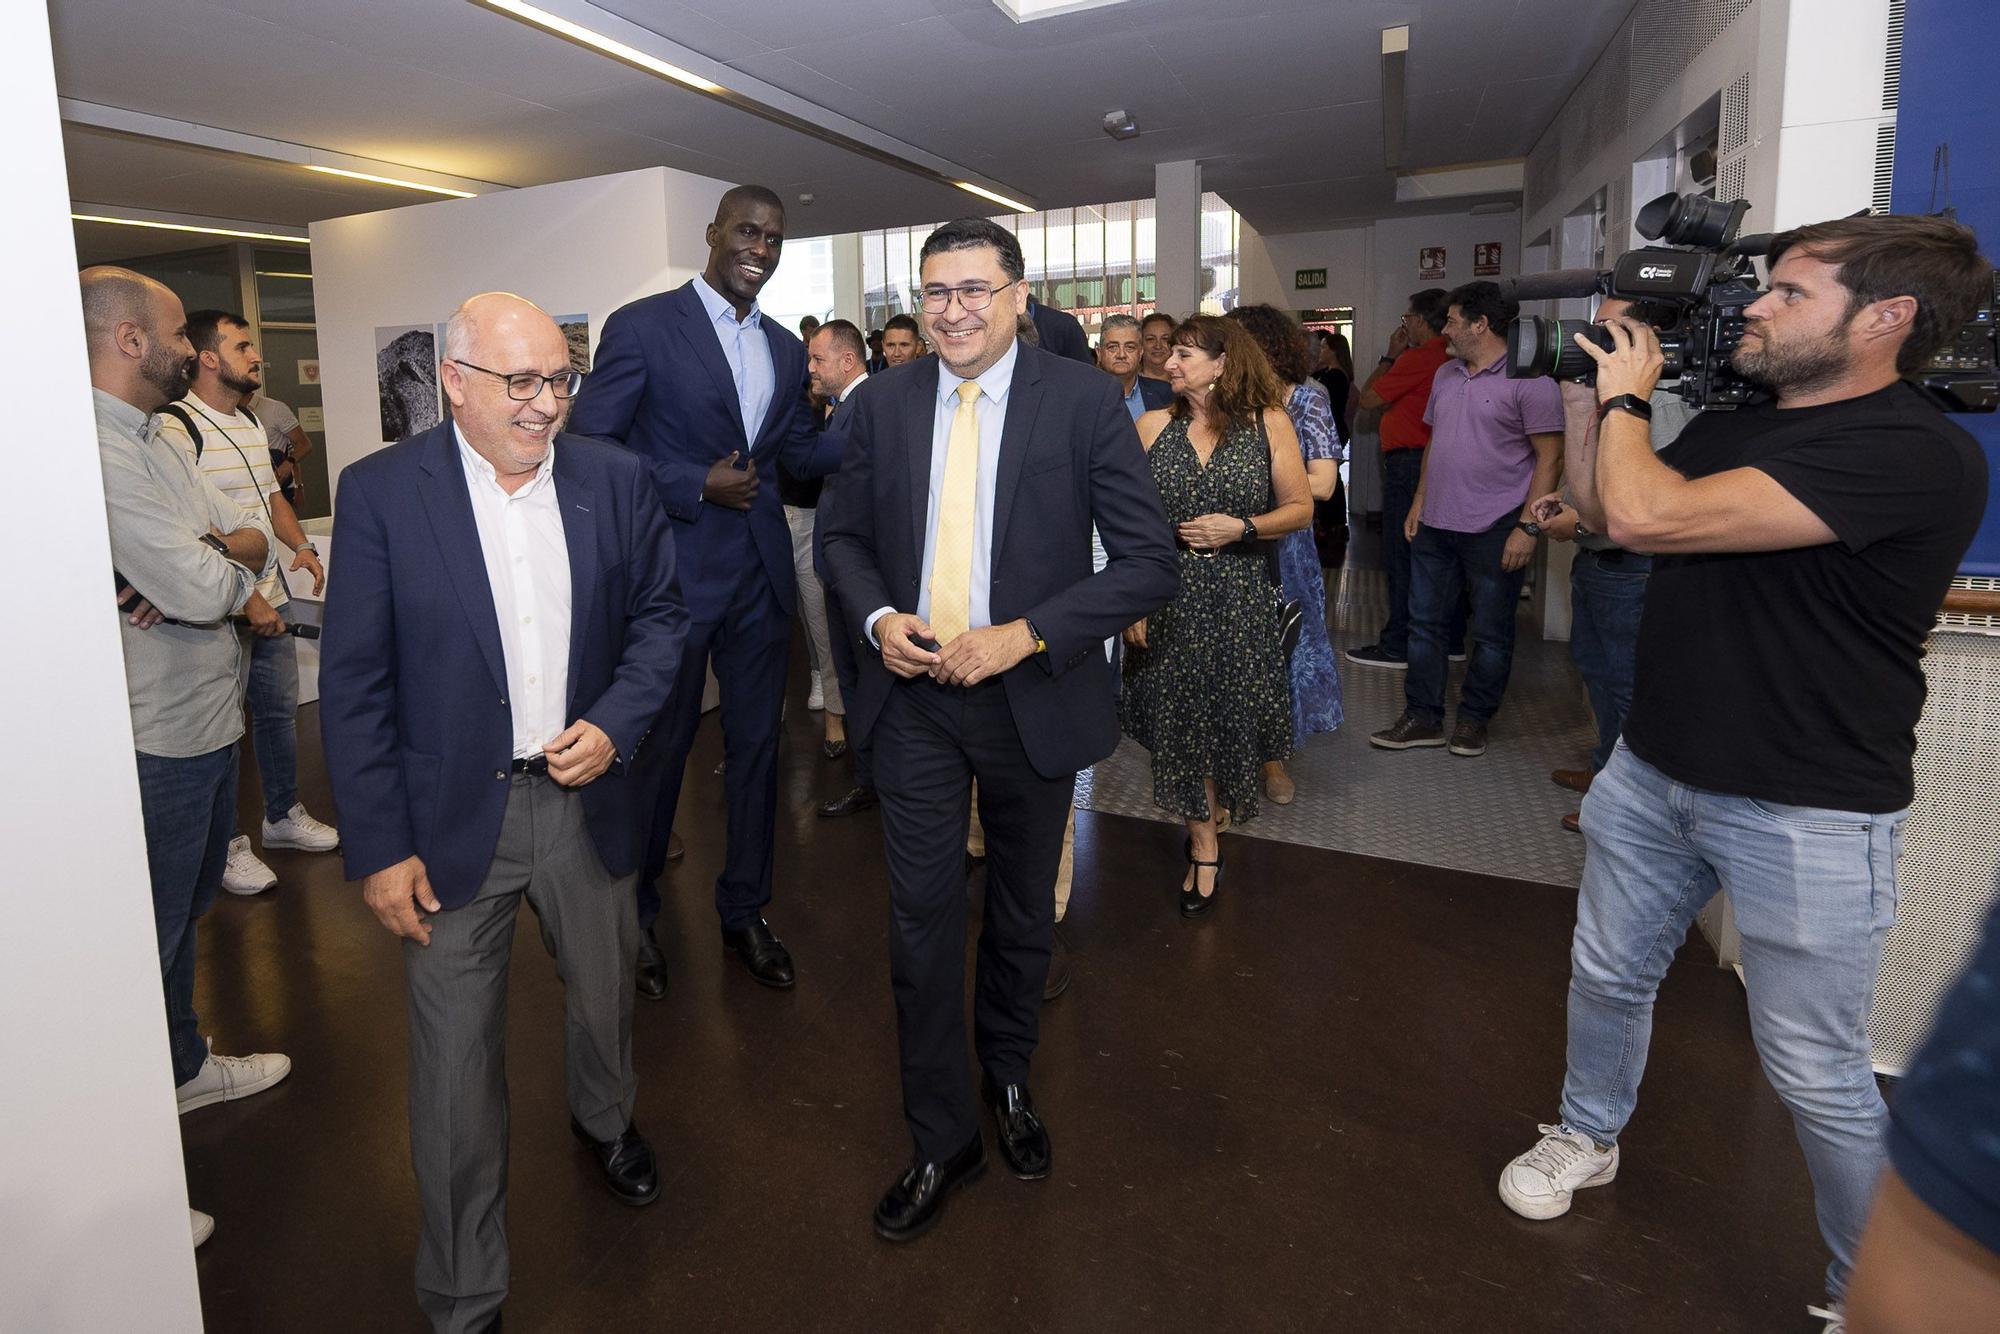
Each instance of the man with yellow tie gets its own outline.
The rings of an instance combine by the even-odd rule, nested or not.
[[[964,1063],[964,856],[974,779],[986,838],[988,880],[978,952],[974,1033],[984,1100],[994,1115],[1001,1154],[1015,1177],[1034,1181],[1050,1174],[1050,1140],[1026,1085],[1053,933],[1053,888],[1076,771],[1108,755],[1117,743],[1114,679],[1102,641],[1170,600],[1177,589],[1174,540],[1116,383],[1093,368],[1019,343],[1015,328],[1028,303],[1021,250],[1011,231],[971,218],[940,226],[924,243],[921,261],[923,322],[937,356],[879,374],[856,400],[839,493],[822,518],[825,562],[840,602],[880,658],[865,656],[847,720],[852,733],[873,738],[891,892],[891,954],[905,1110],[916,1154],[874,1210],[875,1230],[890,1241],[910,1240],[935,1224],[948,1194],[984,1171],[984,1141]],[[1092,527],[1096,525],[1110,560],[1093,574]]]

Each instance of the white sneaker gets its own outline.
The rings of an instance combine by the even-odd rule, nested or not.
[[[213,1217],[201,1211],[189,1208],[189,1217],[193,1246],[197,1249],[211,1237],[215,1229],[215,1221]]]
[[[823,677],[821,671],[812,671],[810,678],[810,688],[808,702],[808,711],[821,711],[824,707]]]
[[[1845,1334],[1846,1327],[1844,1317],[1844,1311],[1838,1304],[1831,1308],[1808,1306],[1808,1314],[1825,1322],[1820,1334]]]
[[[1503,1172],[1499,1185],[1500,1198],[1513,1212],[1530,1219],[1553,1219],[1570,1210],[1574,1190],[1610,1183],[1615,1178],[1619,1160],[1618,1148],[1600,1149],[1590,1137],[1561,1125],[1542,1125],[1538,1128],[1544,1136],[1534,1148],[1513,1160]]]
[[[222,882],[223,888],[235,895],[254,895],[276,887],[277,879],[275,873],[254,854],[248,835],[238,835],[231,839]]]
[[[214,1053],[209,1038],[209,1054],[197,1075],[176,1089],[178,1110],[181,1115],[211,1104],[244,1098],[265,1090],[282,1081],[290,1072],[291,1063],[287,1055],[266,1053],[242,1057],[220,1056]]]
[[[293,803],[285,818],[277,822],[265,820],[262,825],[262,840],[265,848],[289,848],[317,852],[332,851],[340,845],[337,829],[311,816],[301,803]]]

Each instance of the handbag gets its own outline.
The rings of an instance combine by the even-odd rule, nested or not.
[[[1278,557],[1278,539],[1265,539],[1267,572],[1280,604],[1278,640],[1282,655],[1288,660],[1296,648],[1302,634],[1304,609],[1301,599],[1286,599]],[[1257,414],[1258,436],[1268,461],[1270,443],[1260,410]],[[1273,484],[1271,495],[1271,507],[1275,508],[1275,488]]]

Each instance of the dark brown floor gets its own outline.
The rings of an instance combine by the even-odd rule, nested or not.
[[[636,1016],[641,1123],[663,1159],[664,1199],[642,1212],[615,1203],[569,1136],[563,1090],[559,982],[524,912],[512,974],[511,1334],[521,1331],[1234,1330],[1764,1331],[1805,1329],[1824,1263],[1792,1127],[1757,1070],[1737,981],[1689,954],[1666,982],[1641,1113],[1627,1135],[1621,1177],[1553,1224],[1520,1221],[1495,1199],[1497,1172],[1556,1113],[1572,892],[1235,837],[1215,919],[1190,926],[1174,913],[1179,837],[1166,825],[1083,815],[1070,920],[1076,985],[1047,1011],[1033,1085],[1055,1141],[1055,1175],[1032,1185],[994,1172],[956,1198],[938,1232],[906,1248],[877,1241],[868,1210],[905,1159],[885,948],[886,898],[876,819],[817,821],[810,803],[843,787],[846,767],[818,759],[816,718],[794,702],[782,768],[774,924],[799,961],[794,992],[764,991],[720,955],[709,888],[721,851],[717,733],[704,726],[681,825],[689,845],[661,923],[673,992]],[[273,1092],[183,1120],[192,1201],[219,1220],[198,1266],[211,1331],[421,1331],[410,1279],[417,1216],[406,1142],[404,1007],[398,949],[340,877],[336,858],[277,852],[278,891],[250,901],[223,896],[202,926],[198,1006],[221,1051],[285,1050],[295,1073]],[[311,707],[301,717],[306,801],[330,817]]]

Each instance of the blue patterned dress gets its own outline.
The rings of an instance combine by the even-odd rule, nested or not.
[[[1279,565],[1286,598],[1300,600],[1304,614],[1300,638],[1290,662],[1292,722],[1295,745],[1301,744],[1308,735],[1336,730],[1343,720],[1340,678],[1327,629],[1325,585],[1313,533],[1309,527],[1280,538]],[[1287,407],[1306,461],[1342,459],[1331,403],[1323,386],[1310,381],[1293,387]]]

